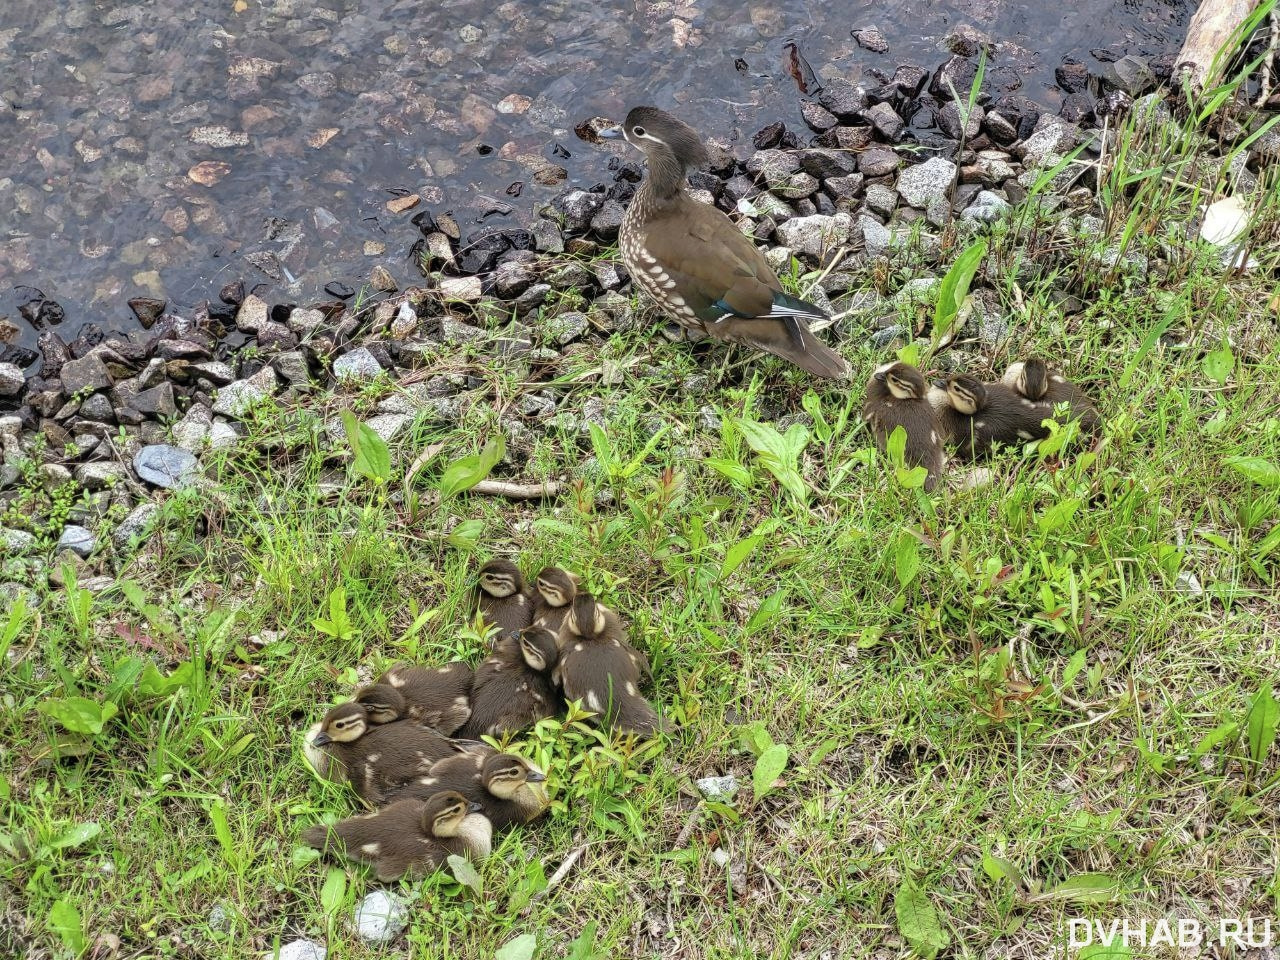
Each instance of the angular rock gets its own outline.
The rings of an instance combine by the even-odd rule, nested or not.
[[[823,185],[827,193],[836,201],[853,201],[861,191],[864,183],[864,176],[859,173],[847,176],[826,178]]]
[[[287,321],[288,327],[294,332],[300,335],[306,335],[313,332],[325,323],[326,315],[323,311],[312,308],[300,308],[292,310]]]
[[[297,345],[297,337],[285,324],[269,321],[261,326],[257,333],[257,341],[259,346],[267,351],[289,350]]]
[[[461,321],[452,316],[447,315],[441,319],[441,336],[444,343],[452,345],[483,342],[488,338],[488,334],[484,330]]]
[[[1025,167],[1030,171],[1050,165],[1050,156],[1059,158],[1072,150],[1078,141],[1079,128],[1058,118],[1045,115],[1037,125],[1036,131],[1023,142],[1019,151]]]
[[[65,393],[70,396],[102,390],[112,385],[112,379],[100,354],[96,350],[80,359],[67,361],[63,366],[60,375]]]
[[[891,142],[897,142],[901,137],[906,127],[905,122],[889,104],[881,102],[866,111],[865,116],[880,133]]]
[[[605,195],[581,190],[571,190],[551,201],[550,207],[561,218],[564,230],[572,234],[580,234],[586,232],[593,219],[605,202]]]
[[[888,51],[889,43],[877,25],[854,30],[850,33],[860,47],[874,53],[883,53]]]
[[[981,106],[975,105],[970,113],[966,124],[962,124],[960,104],[953,100],[944,104],[937,114],[937,125],[950,138],[957,140],[962,138],[971,139],[977,136],[980,130],[985,114]]]
[[[78,414],[84,420],[105,424],[114,424],[116,420],[115,411],[106,395],[98,393],[87,398],[79,407]]]
[[[118,463],[108,462],[93,462],[79,465],[75,471],[75,478],[82,486],[91,491],[106,489],[117,484],[127,477],[127,472],[124,466]]]
[[[532,267],[527,263],[516,261],[508,261],[499,264],[496,269],[494,277],[494,291],[498,297],[509,300],[517,297],[530,287],[536,280],[536,275]]]
[[[858,171],[857,158],[848,151],[812,149],[800,153],[800,164],[803,171],[823,181],[833,177],[848,176]]]
[[[1011,206],[1005,198],[991,191],[983,190],[978,193],[973,202],[961,212],[961,219],[988,222],[996,220],[1003,216],[1010,210]]]
[[[712,802],[729,803],[739,790],[739,782],[735,776],[730,775],[719,777],[706,777],[695,781],[695,786],[704,797]]]
[[[1087,91],[1089,80],[1089,72],[1087,67],[1078,61],[1068,58],[1055,69],[1055,81],[1060,88],[1067,93],[1077,93]]]
[[[236,328],[247,333],[256,334],[262,325],[270,320],[270,308],[266,302],[254,294],[250,294],[242,301],[236,315]]]
[[[384,265],[378,264],[370,271],[370,284],[377,290],[384,292],[394,292],[399,288],[394,278]]]
[[[852,218],[847,214],[841,213],[831,216],[817,215],[793,218],[778,226],[776,232],[777,239],[790,249],[807,255],[816,259],[847,242],[852,228]]]
[[[879,256],[887,253],[893,242],[893,236],[890,230],[869,214],[863,214],[858,221],[858,225],[863,235],[865,250],[869,256]]]
[[[851,123],[859,118],[861,113],[867,106],[867,98],[865,92],[845,79],[835,78],[826,82],[818,97],[818,102],[822,108],[830,113],[843,123]]]
[[[174,445],[180,448],[194,453],[202,449],[207,438],[212,421],[211,409],[203,404],[193,404],[184,417],[172,426],[171,434]]]
[[[859,156],[859,169],[867,178],[876,178],[891,175],[901,166],[901,159],[895,151],[885,148],[876,147],[867,150]]]
[[[55,549],[59,554],[64,550],[69,550],[79,557],[87,559],[96,547],[96,539],[93,533],[85,527],[72,524],[64,527]]]
[[[589,327],[589,319],[585,314],[578,312],[566,312],[550,318],[545,318],[542,322],[542,332],[546,340],[561,346],[565,346],[582,336]]]
[[[19,555],[27,553],[35,548],[38,539],[32,534],[21,530],[0,528],[0,546],[4,547],[6,555]]]
[[[0,363],[0,396],[16,396],[24,389],[25,381],[22,369],[13,363]]]
[[[165,382],[158,386],[138,393],[129,400],[128,405],[133,410],[146,416],[158,418],[169,418],[177,415],[177,408],[172,384]]]
[[[377,415],[371,418],[365,424],[385,441],[390,441],[412,420],[411,416],[400,413],[389,413]]]
[[[131,545],[134,541],[145,533],[158,513],[160,508],[158,503],[148,501],[139,504],[123,519],[111,536],[113,541],[118,548],[125,548]]]
[[[590,222],[590,230],[606,242],[610,243],[617,239],[625,212],[623,205],[618,200],[610,199],[603,204]]]
[[[899,196],[896,190],[883,184],[872,184],[867,187],[865,198],[866,207],[874,213],[886,218],[892,215],[898,204]]]
[[[781,197],[794,200],[807,197],[818,191],[820,184],[816,178],[807,173],[799,172],[791,175],[785,182],[770,185],[771,191]]]
[[[956,163],[936,157],[903,171],[898,177],[897,189],[907,203],[913,207],[924,209],[936,198],[946,198],[957,172]]]
[[[547,283],[536,283],[530,287],[513,302],[517,315],[525,316],[537,309],[545,302],[551,292],[551,286]]]
[[[197,458],[190,451],[168,444],[155,444],[142,447],[133,459],[133,468],[141,479],[155,486],[168,489],[185,485],[196,475],[199,465]]]
[[[290,350],[278,354],[273,357],[271,363],[278,373],[290,384],[296,386],[308,385],[311,381],[311,376],[308,364],[304,355],[300,350]]]
[[[268,365],[251,377],[231,383],[219,389],[212,406],[213,413],[236,418],[244,417],[256,404],[273,395],[279,383],[275,371]]]
[[[144,297],[129,299],[128,304],[138,320],[143,329],[150,329],[164,312],[166,300]]]
[[[801,114],[806,124],[816,133],[822,133],[835,127],[839,122],[836,116],[818,103],[813,101],[806,101],[801,104]]]
[[[483,297],[483,284],[481,278],[472,276],[473,277],[449,277],[441,279],[439,286],[441,296],[448,300],[467,302],[477,302]]]
[[[403,931],[408,922],[408,906],[403,899],[393,892],[384,890],[374,890],[367,894],[356,908],[353,920],[358,936],[367,943],[382,943],[393,939]]]
[[[332,369],[334,377],[340,382],[349,381],[363,381],[372,379],[382,372],[382,366],[367,347],[358,347],[337,358],[333,363]]]

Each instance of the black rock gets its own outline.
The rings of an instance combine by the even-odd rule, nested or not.
[[[550,283],[535,283],[516,298],[514,305],[518,315],[523,316],[532,312],[542,305],[546,300],[551,291]]]
[[[688,180],[691,187],[696,190],[705,190],[709,192],[715,197],[721,193],[724,187],[724,181],[720,178],[707,172],[699,170],[689,172]]]
[[[858,169],[856,156],[846,151],[832,150],[808,150],[800,153],[800,165],[802,170],[822,181],[832,177],[846,176],[855,173]]]
[[[954,54],[963,57],[972,57],[977,55],[980,49],[986,48],[988,55],[994,52],[994,48],[988,36],[970,25],[961,23],[947,34],[942,43],[943,47]]]
[[[610,199],[603,204],[591,221],[591,231],[606,243],[611,243],[616,240],[625,214],[625,209],[620,201]]]
[[[137,297],[129,300],[128,304],[131,309],[144,329],[150,329],[165,309],[166,301],[160,299],[145,297]]]
[[[901,166],[901,158],[893,151],[879,146],[865,151],[859,156],[859,171],[869,178],[881,177],[893,174]]]
[[[355,289],[345,282],[334,280],[325,285],[324,289],[327,294],[343,300],[349,299],[355,295]]]
[[[592,219],[606,200],[604,193],[592,193],[578,189],[574,189],[561,194],[552,200],[550,204],[551,209],[562,219],[565,232],[569,234],[583,234],[589,227]]]
[[[505,230],[501,228],[491,228],[471,233],[460,247],[455,261],[460,273],[471,275],[490,272],[495,266],[500,256],[511,249],[511,242]]]
[[[1081,124],[1091,121],[1094,116],[1094,99],[1086,92],[1068,94],[1064,99],[1059,111],[1059,116],[1071,123]]]
[[[875,53],[885,53],[889,48],[888,42],[878,27],[873,26],[865,28],[852,30],[851,35],[859,45],[865,49]]]
[[[929,76],[929,72],[920,66],[912,64],[903,64],[898,67],[893,76],[892,81],[901,91],[906,98],[913,98],[918,96]]]
[[[1039,119],[1041,112],[1040,106],[1033,101],[1021,95],[1010,95],[999,98],[995,104],[995,109],[1014,125],[1017,129],[1018,139],[1025,139],[1035,132],[1036,123]]]
[[[626,181],[634,184],[641,181],[643,174],[643,168],[639,163],[629,162],[621,162],[616,168],[610,167],[615,170],[615,181]]]
[[[865,114],[876,129],[888,140],[896,143],[901,137],[906,125],[904,121],[888,103],[879,103],[869,109]]]
[[[176,415],[177,409],[173,388],[169,382],[164,382],[157,386],[137,393],[129,399],[128,404],[131,409],[145,416],[160,418],[168,418]]]
[[[758,150],[764,150],[777,147],[786,131],[785,125],[780,120],[757,131],[752,138],[753,146]]]
[[[297,345],[297,337],[285,324],[274,322],[268,322],[259,327],[256,336],[258,344],[261,348],[273,351],[286,351],[294,349]]]
[[[937,125],[947,136],[955,140],[976,136],[979,131],[984,114],[983,108],[975,104],[966,124],[962,122],[962,116],[960,106],[957,101],[952,100],[944,104],[937,115]]]
[[[54,331],[45,331],[39,337],[37,342],[42,358],[41,375],[47,377],[58,377],[64,364],[73,358],[69,347]]]
[[[235,280],[223,286],[219,293],[219,299],[225,304],[237,306],[244,300],[246,294],[243,280]]]
[[[276,304],[271,307],[269,315],[271,321],[280,324],[286,324],[296,304]]]
[[[196,340],[178,339],[166,339],[155,343],[151,356],[167,361],[180,360],[195,361],[206,360],[210,358],[212,354],[211,347]]]
[[[1018,129],[1016,123],[1007,118],[999,112],[993,111],[987,113],[983,121],[983,128],[996,143],[1007,145],[1014,143],[1018,138]]]
[[[41,355],[34,350],[14,344],[0,344],[0,362],[12,363],[24,369],[37,361]]]
[[[219,301],[219,302],[209,302],[207,309],[207,313],[210,318],[219,323],[228,325],[233,323],[238,309],[236,304]]]
[[[1095,105],[1095,113],[1100,118],[1125,114],[1132,107],[1133,99],[1125,90],[1113,90],[1106,93]]]
[[[977,62],[957,55],[952,57],[937,70],[929,87],[930,92],[942,102],[953,99],[955,96],[966,97],[977,71]]]
[[[860,193],[863,186],[864,178],[862,174],[855,173],[848,176],[830,177],[824,180],[823,187],[826,192],[834,201],[853,201]]]
[[[801,106],[801,114],[807,125],[816,133],[821,133],[835,127],[838,123],[836,116],[817,103],[810,101],[805,101]]]
[[[1055,81],[1062,90],[1068,93],[1077,93],[1087,90],[1089,81],[1089,73],[1087,67],[1082,63],[1071,58],[1066,58],[1055,70]]]
[[[868,105],[865,93],[847,80],[837,78],[828,81],[818,97],[819,104],[826,110],[833,114],[843,123],[850,123],[858,119],[861,113]]]
[[[753,180],[745,175],[736,175],[725,182],[723,186],[723,198],[729,201],[734,206],[740,200],[755,193],[757,189]]]

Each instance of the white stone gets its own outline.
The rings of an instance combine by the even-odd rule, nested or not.
[[[65,549],[70,550],[82,558],[87,558],[93,551],[96,545],[96,540],[92,532],[83,526],[73,525],[67,525],[63,530],[56,546],[56,552],[60,553]]]
[[[333,373],[336,379],[340,381],[369,380],[381,373],[382,368],[378,361],[367,348],[359,347],[339,357],[333,364]]]
[[[219,389],[212,407],[213,413],[236,418],[241,418],[251,410],[255,405],[273,394],[278,385],[277,373],[268,365],[252,377],[234,382]]]
[[[446,299],[472,302],[480,300],[483,294],[483,285],[480,277],[449,277],[441,280],[439,288],[442,296]]]
[[[406,927],[408,919],[408,909],[403,900],[393,893],[382,890],[374,890],[365,896],[363,900],[356,906],[353,918],[357,933],[361,939],[368,943],[380,943],[394,938]]]
[[[278,953],[268,952],[263,955],[264,960],[273,960],[277,957],[281,960],[326,960],[327,950],[325,946],[307,939],[301,939],[286,944],[282,944]]]
[[[1012,208],[1006,199],[991,191],[983,190],[978,193],[969,207],[962,212],[961,219],[988,222],[998,219],[1006,214]]]
[[[705,798],[714,802],[728,803],[732,800],[740,787],[736,777],[729,775],[728,776],[703,778],[695,781],[695,785]]]
[[[390,441],[411,421],[412,417],[401,413],[385,413],[371,418],[366,423],[375,433],[385,441]]]
[[[931,201],[940,198],[945,199],[954,181],[957,168],[953,162],[936,157],[906,169],[899,175],[896,188],[906,202],[913,207],[925,210]]]
[[[1174,587],[1175,591],[1182,595],[1197,598],[1202,596],[1204,592],[1202,585],[1194,573],[1185,570],[1180,572],[1175,576]]]
[[[840,213],[832,216],[820,215],[793,218],[778,225],[776,235],[779,242],[795,251],[817,258],[847,242],[852,228],[852,219],[848,214]]]

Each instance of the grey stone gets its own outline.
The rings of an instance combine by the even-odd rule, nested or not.
[[[202,449],[206,441],[212,421],[211,409],[203,404],[194,404],[182,419],[175,423],[171,429],[172,440],[175,446],[194,453]]]
[[[801,114],[807,126],[816,133],[822,133],[835,127],[839,122],[837,117],[818,103],[813,101],[804,101],[801,105]]]
[[[1006,214],[1012,208],[1007,200],[998,194],[988,190],[984,190],[979,192],[972,203],[961,213],[961,219],[988,222],[998,219]]]
[[[370,274],[370,284],[377,290],[384,292],[395,292],[398,288],[397,284],[394,278],[384,265],[379,264],[374,267]]]
[[[498,264],[494,274],[494,291],[499,298],[506,300],[514,299],[526,291],[536,280],[536,274],[529,264],[517,261],[509,261]]]
[[[534,238],[535,248],[540,252],[556,254],[564,252],[564,242],[562,233],[558,225],[550,220],[543,218],[536,219],[530,228]]]
[[[884,217],[889,217],[897,207],[899,198],[897,191],[885,184],[871,184],[867,186],[865,198],[866,207],[874,213]]]
[[[172,383],[164,382],[158,386],[139,392],[130,399],[128,405],[134,410],[144,415],[160,418],[168,418],[177,415],[177,408]]]
[[[326,315],[323,311],[312,308],[299,308],[291,311],[287,321],[288,327],[294,332],[300,335],[304,335],[312,333],[325,323]]]
[[[770,188],[787,183],[792,176],[800,171],[800,161],[796,155],[788,151],[773,149],[756,151],[746,163],[746,170],[761,180]]]
[[[251,377],[231,383],[219,389],[212,406],[213,413],[236,418],[243,417],[258,403],[273,395],[278,383],[276,372],[268,365]]]
[[[818,103],[842,122],[849,123],[857,120],[867,105],[867,99],[864,90],[841,78],[834,78],[827,81],[818,96]]]
[[[167,363],[158,357],[150,360],[144,369],[134,379],[138,390],[141,391],[153,388],[165,382],[167,378]]]
[[[956,175],[957,167],[953,162],[935,157],[903,171],[898,177],[897,189],[907,203],[914,207],[922,209],[927,208],[929,202],[937,198],[946,198]]]
[[[75,471],[75,478],[83,486],[90,491],[105,489],[114,485],[126,478],[127,474],[126,468],[122,464],[111,462],[93,462],[79,465]]]
[[[942,106],[937,115],[938,127],[949,137],[956,140],[963,138],[971,139],[979,133],[985,114],[981,106],[975,104],[969,114],[967,124],[961,125],[962,110],[958,101],[952,100]]]
[[[544,338],[561,346],[565,346],[583,335],[589,327],[589,321],[587,316],[579,312],[567,312],[553,317],[544,318],[541,325]]]
[[[1144,59],[1131,55],[1126,55],[1111,63],[1102,65],[1101,72],[1105,79],[1114,86],[1123,90],[1133,97],[1141,95],[1156,84],[1157,80],[1149,65]]]
[[[411,421],[412,417],[401,413],[384,413],[367,420],[366,425],[385,441],[390,441]]]
[[[938,228],[944,228],[952,219],[952,206],[949,200],[944,196],[938,196],[929,200],[926,210],[926,219],[929,224]]]
[[[223,449],[234,445],[239,439],[239,434],[234,426],[225,421],[215,420],[209,431],[209,445],[211,450]]]
[[[446,315],[441,321],[441,335],[444,343],[456,345],[460,344],[481,342],[487,339],[488,335],[485,330],[463,322],[451,316]]]
[[[186,485],[195,475],[199,466],[197,458],[190,451],[168,444],[155,444],[142,447],[133,459],[133,466],[139,477],[150,484],[167,489]]]
[[[259,328],[257,335],[258,346],[267,351],[286,350],[297,346],[297,337],[285,324],[268,321]]]
[[[886,348],[896,340],[900,338],[904,340],[909,339],[909,331],[902,324],[894,324],[883,329],[875,331],[870,338],[873,348],[882,349]]]
[[[697,429],[704,432],[717,434],[721,431],[722,425],[721,419],[713,406],[709,405],[702,405],[695,416],[695,425]]]
[[[591,221],[591,230],[603,240],[610,243],[617,239],[622,221],[625,214],[625,209],[619,201],[610,199],[602,205]]]
[[[0,529],[0,544],[4,547],[6,555],[21,555],[30,551],[36,546],[37,538],[29,532],[13,529]]]
[[[877,26],[873,26],[852,30],[852,36],[859,45],[870,52],[879,53],[887,52],[889,48],[888,41]]]
[[[71,360],[64,363],[60,375],[64,391],[69,397],[85,392],[95,392],[111,386],[112,380],[100,355],[95,351],[78,360]]]
[[[1079,137],[1079,127],[1046,114],[1037,125],[1037,130],[1022,143],[1020,151],[1024,166],[1030,171],[1054,165],[1067,153],[1075,147]]]
[[[538,308],[545,302],[551,291],[551,286],[547,283],[536,283],[530,287],[515,300],[514,305],[516,311],[519,316],[525,316]]]
[[[229,365],[221,361],[213,360],[192,364],[190,370],[198,376],[208,380],[216,386],[223,386],[235,381],[235,372]]]
[[[46,463],[41,465],[40,472],[44,488],[48,491],[52,491],[73,480],[71,470],[61,464],[53,463]]]
[[[242,302],[237,312],[235,321],[238,329],[246,333],[257,334],[261,327],[269,321],[270,309],[266,302],[254,294],[249,294]]]
[[[732,775],[717,777],[707,777],[695,781],[695,786],[705,798],[714,802],[729,803],[739,790],[739,783],[736,777]]]
[[[1015,170],[1008,157],[1003,151],[980,151],[976,158],[976,165],[984,180],[988,182],[1001,183],[1015,176]]]
[[[325,946],[309,939],[302,939],[281,944],[278,954],[269,952],[263,955],[264,960],[274,960],[278,956],[278,960],[326,960],[327,951]]]
[[[931,305],[935,302],[938,288],[942,281],[935,277],[920,277],[908,281],[903,286],[892,298],[894,305],[900,309],[907,309],[920,305]]]
[[[859,173],[846,176],[826,178],[822,186],[832,198],[838,202],[843,201],[853,201],[861,190],[864,182],[864,175]]]
[[[439,286],[440,294],[444,299],[465,302],[477,302],[483,297],[483,285],[480,277],[470,276],[464,277],[449,277],[441,279]]]
[[[881,147],[873,147],[863,152],[859,157],[859,169],[866,177],[873,178],[887,176],[895,172],[901,165],[901,159],[895,151]]]
[[[578,190],[572,190],[552,200],[550,207],[562,220],[565,231],[571,234],[585,233],[597,213],[605,203],[606,197],[602,194]]]
[[[410,302],[406,301],[400,304],[389,327],[389,333],[392,339],[403,340],[413,335],[419,327],[419,319],[416,311]]]
[[[403,931],[408,922],[408,907],[404,900],[391,891],[375,890],[367,894],[355,909],[353,920],[358,936],[367,943],[380,943],[393,939]]]
[[[871,256],[879,256],[887,253],[893,241],[893,236],[890,230],[869,214],[863,214],[859,219],[858,224],[863,234],[866,253]]]
[[[521,415],[535,419],[545,419],[554,415],[556,411],[556,402],[551,398],[535,394],[528,394],[521,398],[518,409]]]
[[[25,384],[25,379],[22,369],[14,363],[0,363],[0,396],[15,396],[21,392]]]
[[[794,200],[804,198],[812,195],[819,189],[820,185],[818,179],[803,171],[790,175],[784,182],[770,185],[771,191],[781,197]]]
[[[899,115],[888,103],[881,102],[875,105],[865,112],[865,116],[884,137],[892,142],[897,142],[901,137],[906,127],[905,121]]]
[[[112,535],[113,541],[117,547],[122,548],[128,547],[137,538],[144,534],[158,513],[160,508],[158,504],[151,502],[145,502],[137,505],[120,523]]]
[[[67,525],[63,530],[56,546],[57,551],[69,550],[81,558],[88,558],[96,546],[96,539],[92,532],[83,526],[73,525]]]
[[[603,290],[610,291],[616,291],[623,286],[624,280],[615,261],[607,260],[598,260],[591,265],[596,281]]]
[[[382,366],[368,348],[358,347],[334,360],[332,369],[335,378],[339,381],[361,381],[373,379],[382,372]]]
[[[852,218],[847,214],[842,213],[831,216],[817,215],[793,218],[779,225],[776,231],[777,238],[781,243],[795,251],[817,258],[837,248],[848,241],[852,226]]]
[[[296,386],[306,385],[312,382],[309,367],[305,358],[300,350],[290,350],[278,354],[272,358],[272,365],[281,376],[289,383]]]

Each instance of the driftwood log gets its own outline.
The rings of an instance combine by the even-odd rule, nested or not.
[[[1229,58],[1218,54],[1230,43],[1234,34],[1259,5],[1260,0],[1202,0],[1188,27],[1187,35],[1178,57],[1178,69],[1188,74],[1193,86],[1200,90],[1208,89],[1220,81]]]

